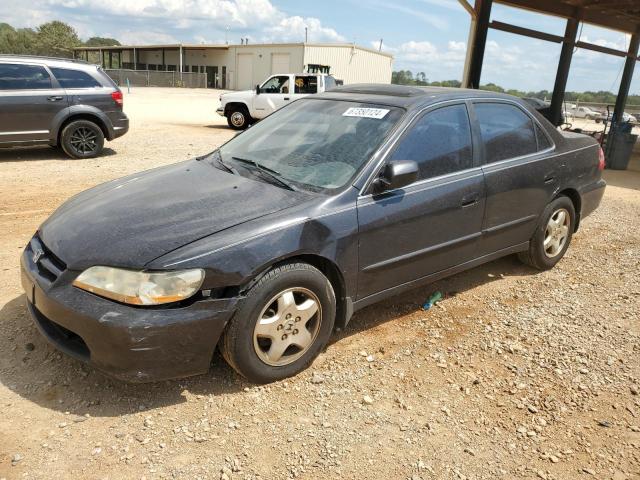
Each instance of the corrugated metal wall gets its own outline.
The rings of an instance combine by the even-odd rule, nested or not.
[[[391,82],[392,68],[392,57],[381,53],[355,46],[319,45],[305,45],[304,65],[315,64],[332,66],[330,71],[335,78],[343,80],[345,84],[360,83],[382,83],[387,84]]]
[[[272,54],[289,54],[291,73],[301,73],[303,70],[303,48],[302,44],[279,45],[270,45],[250,44],[239,46],[235,45],[229,46],[227,60],[227,64],[229,67],[229,88],[234,89],[242,89],[253,88],[256,84],[260,84],[270,76],[275,73],[290,73],[288,72],[272,72]],[[252,70],[251,79],[239,78],[238,57],[241,55],[250,55],[252,60]]]

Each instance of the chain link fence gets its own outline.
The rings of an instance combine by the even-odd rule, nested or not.
[[[128,79],[130,86],[157,87],[173,87],[196,88],[207,88],[207,73],[184,72],[182,73],[174,71],[132,70],[122,69],[105,69],[105,71],[114,81],[119,86],[126,86]]]

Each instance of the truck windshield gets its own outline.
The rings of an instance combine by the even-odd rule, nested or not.
[[[320,192],[326,192],[344,187],[355,175],[387,137],[404,112],[401,108],[362,103],[315,99],[302,99],[276,112],[222,146],[219,151],[224,162],[235,167],[239,165],[233,157],[253,162],[276,172],[285,181],[299,188]]]

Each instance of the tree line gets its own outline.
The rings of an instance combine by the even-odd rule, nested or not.
[[[102,46],[121,45],[118,41],[112,38],[92,37],[85,41],[81,40],[73,27],[61,21],[52,21],[43,24],[34,29],[30,28],[16,28],[6,23],[0,23],[0,54],[37,55],[73,58],[73,48],[83,46]]]
[[[461,82],[457,80],[435,81],[429,82],[424,72],[420,72],[414,75],[412,71],[406,70],[392,72],[392,83],[402,85],[425,86],[450,87],[461,88]],[[570,102],[615,104],[616,98],[616,94],[608,91],[587,91],[585,92],[566,92],[565,97],[565,101]],[[493,83],[489,83],[480,86],[480,89],[485,90],[505,93],[519,97],[524,97],[537,98],[543,100],[550,100],[553,93],[547,90],[535,91],[522,91],[515,89],[506,89]],[[640,95],[629,95],[628,104],[635,105],[640,105]]]

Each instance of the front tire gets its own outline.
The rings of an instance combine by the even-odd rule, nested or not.
[[[317,268],[305,263],[296,262],[281,265],[268,272],[250,289],[223,333],[219,346],[224,359],[240,374],[253,383],[267,383],[293,376],[305,369],[319,354],[328,341],[333,330],[336,312],[335,294],[330,282]]]
[[[227,117],[228,126],[235,130],[243,130],[247,128],[251,124],[252,119],[246,107],[234,107],[228,112]]]
[[[539,270],[547,270],[552,268],[563,258],[570,244],[575,226],[575,209],[572,201],[567,196],[560,196],[547,205],[540,219],[540,223],[531,239],[528,251],[522,252],[518,255],[522,262]]]
[[[76,120],[66,125],[62,131],[60,138],[60,143],[65,153],[70,157],[76,159],[84,159],[93,158],[97,156],[102,152],[104,144],[104,135],[101,128],[93,122],[88,120]]]

